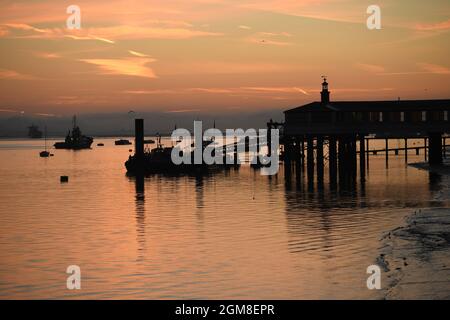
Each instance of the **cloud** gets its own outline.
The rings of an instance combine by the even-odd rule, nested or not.
[[[227,93],[233,93],[233,91],[232,89],[220,88],[192,88],[188,90],[194,92],[212,93],[216,94]]]
[[[149,57],[148,55],[131,50],[128,50],[129,53],[135,56],[140,57]]]
[[[421,69],[419,70],[410,71],[396,72],[386,72],[380,73],[377,75],[385,76],[389,76],[410,75],[421,75],[428,74],[445,75],[449,75],[450,73],[450,69],[447,67],[439,65],[428,63],[417,63],[417,66]]]
[[[150,67],[146,67],[146,64],[152,62],[157,61],[149,58],[125,58],[123,59],[80,59],[79,61],[95,65],[101,70],[101,74],[121,75],[130,76],[142,77],[149,78],[158,78]]]
[[[49,59],[53,59],[60,58],[61,56],[61,55],[57,53],[41,52],[35,52],[34,55],[40,58]]]
[[[122,92],[126,94],[141,95],[148,95],[167,94],[173,94],[180,93],[179,91],[168,89],[156,89],[152,90],[126,90]]]
[[[83,28],[79,30],[70,30],[63,28],[52,28],[40,29],[27,24],[22,24],[8,23],[0,25],[1,29],[0,36],[10,38],[53,39],[70,38],[76,40],[97,40],[107,43],[114,44],[116,40],[145,39],[188,39],[198,37],[222,36],[222,33],[218,33],[192,29],[192,28],[149,26],[121,25],[104,27],[87,28]]]
[[[258,32],[251,37],[246,39],[249,42],[258,44],[263,45],[286,46],[289,46],[294,44],[291,42],[284,41],[285,38],[293,36],[290,33],[286,32]]]
[[[34,80],[38,78],[36,77],[31,75],[19,73],[19,72],[13,70],[1,69],[0,70],[0,79],[20,80]]]
[[[170,110],[165,112],[168,113],[181,113],[194,112],[198,112],[203,110],[199,109],[185,109],[183,110]]]
[[[244,30],[249,30],[253,29],[249,26],[244,25],[241,25],[237,27]]]
[[[429,73],[436,74],[441,74],[446,75],[450,74],[450,69],[444,66],[434,64],[426,63],[419,63],[418,66],[422,68],[424,70]]]
[[[246,41],[253,43],[261,45],[265,45],[284,46],[290,46],[294,44],[292,42],[280,41],[279,41],[267,39],[255,38],[250,38]]]
[[[449,20],[441,22],[432,24],[417,24],[415,27],[416,30],[421,31],[444,31],[450,29],[450,20]]]
[[[382,66],[369,64],[363,63],[356,63],[355,65],[358,69],[371,73],[381,73],[385,72],[385,68]]]

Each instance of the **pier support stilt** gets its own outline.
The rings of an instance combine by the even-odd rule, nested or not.
[[[385,152],[386,150],[385,156],[386,168],[390,167],[389,166],[389,141],[386,137],[385,142]]]
[[[427,147],[428,149],[427,144],[427,138],[424,138],[424,158],[426,163],[427,159]]]
[[[365,168],[366,162],[365,158],[366,154],[365,147],[365,139],[363,135],[362,134],[359,138],[360,146],[360,177],[361,181],[365,181]]]
[[[337,142],[336,137],[329,137],[328,144],[329,152],[328,150],[329,158],[329,167],[330,183],[333,187],[337,182]]]
[[[430,165],[435,164],[442,164],[443,160],[442,147],[442,137],[441,133],[430,133],[429,136],[429,163]]]
[[[408,143],[407,138],[404,139],[405,153],[405,162],[407,165],[408,161]]]
[[[308,181],[313,181],[314,177],[314,142],[313,137],[309,136],[308,138],[307,136],[307,171]]]
[[[317,165],[317,171],[318,181],[323,180],[324,172],[324,152],[323,150],[324,140],[323,136],[318,136],[317,138],[316,151],[317,149],[316,153],[317,161],[316,159]]]

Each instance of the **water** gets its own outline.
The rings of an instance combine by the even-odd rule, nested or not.
[[[303,181],[286,183],[282,168],[277,176],[267,178],[247,166],[206,177],[176,177],[150,176],[141,181],[126,176],[123,163],[128,158],[130,146],[114,146],[113,139],[96,139],[92,150],[73,151],[53,150],[55,157],[39,158],[43,141],[21,140],[0,140],[0,298],[65,298],[210,299],[233,298],[242,299],[381,298],[383,291],[371,291],[366,288],[366,267],[376,262],[382,233],[400,225],[404,216],[417,207],[450,207],[449,200],[431,200],[441,187],[440,177],[405,165],[402,154],[390,157],[389,170],[385,169],[384,155],[372,156],[366,183],[349,192],[330,190],[326,181],[323,190],[308,190]],[[66,268],[70,265],[81,266],[82,290],[66,290]],[[416,156],[411,150],[409,162],[423,161],[423,155]],[[69,184],[60,184],[60,175],[69,175]],[[96,147],[99,142],[105,143],[105,147]]]

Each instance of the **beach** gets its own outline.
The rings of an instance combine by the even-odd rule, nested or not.
[[[430,179],[439,185],[434,196],[436,207],[417,209],[411,214],[405,217],[405,224],[382,235],[382,245],[380,255],[377,259],[377,263],[383,268],[386,275],[385,299],[422,299],[431,300],[450,299],[450,209],[439,206],[439,202],[449,199],[450,193],[450,165],[448,158],[444,165],[431,167],[424,163],[412,164],[419,170],[428,170],[430,174]]]

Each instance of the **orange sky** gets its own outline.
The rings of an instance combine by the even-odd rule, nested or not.
[[[209,111],[283,109],[317,100],[322,75],[328,75],[333,99],[407,99],[450,98],[450,1],[437,0],[432,3],[416,0],[376,1],[382,10],[382,31],[366,29],[367,7],[374,2],[361,0],[250,0],[94,1],[37,1],[0,1],[0,113],[17,112],[65,115],[75,113],[134,110],[182,112],[196,110]],[[76,3],[81,9],[81,30],[67,30],[66,25],[66,7]]]

